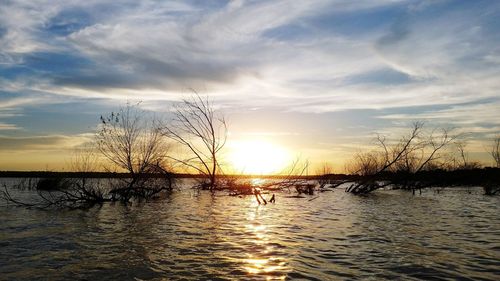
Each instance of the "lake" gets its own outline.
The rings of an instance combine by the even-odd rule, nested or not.
[[[340,189],[302,198],[287,198],[290,194],[286,192],[276,193],[276,204],[258,205],[254,197],[231,197],[222,192],[216,194],[184,188],[160,200],[126,206],[119,204],[107,204],[87,210],[61,210],[45,211],[8,206],[3,202],[0,208],[0,280],[284,280],[347,280],[358,279],[377,280],[392,279],[415,280],[500,280],[500,196],[484,196],[480,188],[450,188],[439,191],[426,190],[421,195],[403,191],[380,190],[366,196],[355,196]]]

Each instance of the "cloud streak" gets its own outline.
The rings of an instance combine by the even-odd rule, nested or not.
[[[70,136],[64,135],[50,135],[40,136],[18,137],[14,137],[0,136],[0,151],[6,152],[21,151],[30,151],[30,150],[39,152],[42,151],[53,151],[68,150],[73,149],[91,140],[90,136],[86,134],[79,135],[74,135]]]

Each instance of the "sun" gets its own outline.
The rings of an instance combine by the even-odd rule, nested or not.
[[[232,143],[229,156],[229,160],[236,173],[259,175],[279,173],[288,163],[290,158],[287,150],[280,146],[266,140],[245,140],[243,141],[239,141]]]

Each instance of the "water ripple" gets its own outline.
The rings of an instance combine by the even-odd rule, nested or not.
[[[62,280],[71,279],[94,280],[287,280],[392,279],[417,280],[500,280],[500,198],[470,194],[466,190],[449,189],[437,194],[430,191],[416,196],[400,191],[383,191],[361,197],[339,191],[324,193],[314,201],[279,196],[276,204],[258,205],[253,197],[236,198],[188,190],[175,193],[165,200],[127,206],[112,204],[86,211],[45,212],[5,206],[0,208],[0,280]]]

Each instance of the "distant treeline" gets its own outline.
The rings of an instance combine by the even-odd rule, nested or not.
[[[327,179],[331,181],[357,181],[367,179],[381,181],[390,181],[393,183],[416,182],[426,183],[426,186],[468,186],[490,184],[500,184],[500,168],[495,168],[487,167],[485,168],[454,170],[439,170],[421,171],[417,173],[411,174],[403,172],[386,172],[375,175],[353,175],[341,174],[284,176],[276,175],[220,175],[221,178],[230,177],[235,177],[244,179],[251,178],[278,179],[286,177],[292,177],[298,179],[308,180]],[[43,171],[0,171],[0,178],[131,178],[130,173],[91,172],[65,172]],[[170,176],[174,178],[202,178],[206,175],[179,173],[172,173]],[[135,174],[134,177],[149,178],[164,178],[166,174],[154,173]]]
[[[368,179],[380,181],[389,181],[394,185],[406,186],[410,185],[411,186],[417,182],[419,186],[428,187],[440,187],[463,186],[481,186],[493,184],[500,185],[500,168],[493,168],[487,167],[485,168],[450,170],[428,170],[415,173],[397,172],[384,172],[376,175],[362,176],[358,176],[358,180]]]

